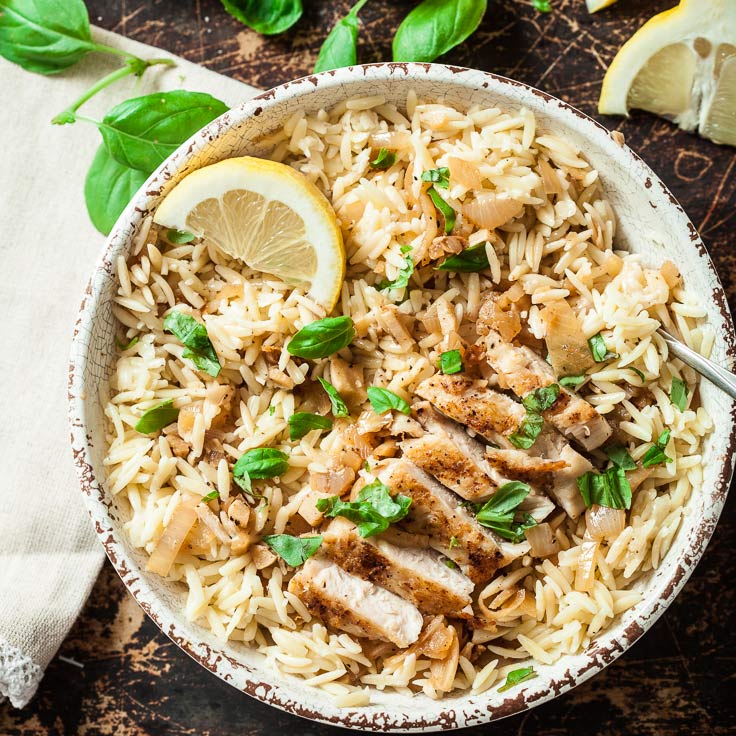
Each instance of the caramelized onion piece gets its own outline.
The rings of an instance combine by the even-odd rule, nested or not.
[[[624,510],[605,507],[597,505],[594,505],[587,510],[585,516],[587,533],[592,539],[597,540],[616,537],[624,530],[626,517]]]
[[[398,150],[409,147],[411,139],[409,131],[383,131],[370,135],[370,142],[372,147],[377,149],[384,148],[391,150]]]
[[[547,557],[557,553],[559,550],[559,543],[549,523],[542,523],[528,529],[525,533],[526,539],[531,544],[531,552],[534,557],[541,558]]]
[[[466,217],[478,227],[492,230],[505,224],[518,215],[524,210],[524,203],[503,195],[498,196],[492,193],[479,194],[475,199],[464,206],[463,211]]]
[[[575,576],[574,587],[576,591],[587,592],[592,589],[595,578],[595,559],[599,544],[599,541],[585,540],[581,546],[581,551],[578,560],[578,565]]]
[[[551,303],[540,311],[540,315],[546,326],[546,334],[545,339],[549,355],[549,360],[557,376],[577,375],[585,373],[594,363],[587,341],[583,332],[581,323],[566,300],[559,300]]]
[[[185,540],[198,518],[194,505],[190,502],[182,502],[174,511],[164,531],[149,558],[146,569],[162,576],[166,576],[170,569]]]
[[[554,195],[560,195],[563,193],[563,189],[560,180],[558,176],[550,164],[544,158],[539,158],[538,162],[539,170],[542,179],[545,192],[547,196]]]
[[[681,276],[678,269],[672,261],[667,260],[662,265],[660,269],[660,273],[670,289],[674,288],[680,284]]]
[[[479,334],[483,335],[488,334],[489,329],[499,333],[504,341],[510,342],[521,332],[521,322],[519,313],[502,294],[490,294],[483,302],[480,308],[476,325]]]
[[[451,180],[470,190],[479,189],[482,182],[482,177],[478,169],[477,165],[459,158],[452,157],[447,159]]]

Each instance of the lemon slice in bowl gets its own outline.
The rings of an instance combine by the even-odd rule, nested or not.
[[[587,9],[590,13],[594,13],[605,8],[610,6],[617,2],[617,0],[586,0]]]
[[[603,83],[599,104],[600,114],[627,114],[631,108],[643,109],[673,120],[683,129],[694,131],[718,143],[736,145],[736,2],[732,0],[682,0],[679,5],[652,18],[621,48],[608,70]]]
[[[252,156],[227,159],[194,171],[177,184],[158,207],[153,221],[165,227],[188,231],[213,243],[227,255],[242,260],[252,269],[270,274],[295,287],[304,289],[310,298],[330,312],[338,300],[345,272],[345,253],[341,232],[333,209],[324,194],[303,175],[287,165]]]

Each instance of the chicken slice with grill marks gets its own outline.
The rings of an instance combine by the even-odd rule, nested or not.
[[[454,617],[472,617],[472,611],[469,607],[474,586],[472,582],[460,572],[447,566],[434,550],[398,547],[378,537],[365,539],[359,535],[356,525],[346,519],[335,518],[323,532],[322,551],[347,572],[380,586],[414,604],[423,614],[444,614]]]
[[[311,613],[322,620],[326,625],[353,635],[390,642],[400,648],[406,648],[418,639],[423,625],[423,617],[415,606],[391,592],[350,574],[328,559],[314,557],[309,559],[290,581],[288,590],[298,597]]]
[[[462,506],[459,498],[422,470],[405,458],[388,460],[382,467],[377,466],[375,470],[379,480],[390,488],[393,494],[400,493],[413,499],[408,514],[400,524],[406,531],[429,535],[431,545],[453,560],[474,583],[483,583],[490,579],[498,568],[510,563],[529,549],[528,543],[508,544],[479,524],[466,508]]]
[[[448,375],[436,374],[420,383],[415,390],[416,394],[430,402],[443,414],[470,428],[490,442],[506,447],[512,446],[506,437],[517,430],[525,415],[524,407],[507,396],[488,388],[485,381],[472,379],[459,375]]]
[[[536,389],[548,386],[556,382],[556,378],[552,369],[542,358],[526,346],[516,346],[506,341],[496,332],[491,329],[485,337],[486,358],[499,376],[499,385],[510,388],[518,397],[523,398]],[[542,413],[543,417],[565,436],[578,442],[588,451],[595,449],[601,445],[611,436],[612,430],[605,418],[598,413],[595,408],[583,399],[561,388],[558,398],[552,406]]]

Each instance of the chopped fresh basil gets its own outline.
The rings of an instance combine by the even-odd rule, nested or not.
[[[486,243],[481,243],[474,246],[468,247],[458,254],[451,256],[436,267],[436,270],[440,270],[456,272],[477,272],[485,270],[489,268],[489,263],[486,250]]]
[[[364,469],[366,472],[370,472],[371,470],[370,464],[368,460],[365,460],[364,465]]]
[[[193,233],[185,231],[181,231],[173,229],[168,229],[165,233],[166,240],[173,244],[186,244],[191,242],[197,238]]]
[[[192,361],[197,369],[201,370],[214,377],[219,375],[221,367],[218,357],[210,340],[205,326],[189,315],[175,310],[168,314],[164,320],[164,330],[173,333],[186,348],[181,356]]]
[[[458,570],[459,566],[452,560],[448,558],[445,558],[442,560],[445,566],[451,569]]]
[[[534,443],[542,430],[544,422],[543,418],[538,413],[527,413],[516,432],[508,436],[509,441],[516,447],[522,449],[529,449]]]
[[[119,340],[116,335],[115,340],[116,346],[123,352],[127,351],[136,345],[139,341],[139,336],[134,337],[126,344]]]
[[[587,377],[584,373],[580,375],[576,375],[564,376],[559,378],[558,382],[560,386],[567,388],[574,388],[578,386],[584,382]]]
[[[316,508],[327,517],[343,516],[356,524],[360,535],[365,538],[384,532],[390,524],[400,520],[407,515],[412,499],[399,494],[392,498],[388,487],[377,480],[361,489],[356,501],[344,502],[337,496],[319,499],[316,503]]]
[[[297,567],[301,565],[316,553],[322,543],[323,539],[321,535],[309,537],[297,537],[286,534],[263,536],[262,541],[285,561],[290,567]]]
[[[328,430],[332,428],[333,424],[332,420],[327,417],[312,413],[306,412],[296,412],[290,416],[288,421],[289,427],[289,437],[292,441],[300,439],[309,432],[316,429],[323,430]]]
[[[637,464],[636,463],[627,451],[626,447],[620,444],[615,444],[603,449],[605,453],[614,464],[616,466],[625,470],[633,470],[637,468]]]
[[[594,361],[599,363],[617,357],[619,355],[609,352],[604,339],[600,332],[588,339],[589,348]]]
[[[272,405],[268,408],[269,417],[270,416],[274,416],[276,409],[276,407]]]
[[[318,379],[330,399],[332,414],[336,417],[345,417],[349,416],[349,410],[347,406],[337,390],[332,384],[323,378],[319,377]]]
[[[642,467],[651,467],[659,464],[663,464],[673,462],[673,458],[671,458],[665,454],[665,450],[670,438],[671,431],[666,429],[644,455],[642,459]]]
[[[178,408],[173,407],[173,399],[169,399],[146,411],[143,414],[135,425],[135,430],[143,434],[150,434],[159,430],[177,420],[179,412]]]
[[[671,387],[670,397],[671,403],[677,407],[681,412],[685,410],[689,393],[688,387],[684,381],[676,377],[673,377]]]
[[[461,546],[456,536],[451,536],[448,547],[450,550],[456,547],[457,547]]]
[[[577,484],[584,501],[588,508],[595,504],[616,509],[629,509],[631,505],[632,491],[623,468],[614,466],[601,473],[589,471],[577,479]]]
[[[219,493],[216,489],[201,498],[201,502],[208,503],[218,498],[219,498]]]
[[[529,393],[523,398],[522,403],[527,412],[539,414],[548,409],[555,403],[560,393],[560,386],[554,383],[547,386],[538,388]]]
[[[450,375],[458,373],[463,370],[462,358],[459,350],[452,350],[441,353],[440,357],[439,366],[441,372],[446,375]]]
[[[390,168],[396,161],[396,154],[382,147],[374,160],[373,159],[370,163],[371,168],[382,170]]]
[[[256,448],[248,451],[240,457],[233,468],[233,479],[243,490],[252,495],[257,496],[252,491],[251,480],[271,478],[284,474],[288,469],[288,455],[281,451],[273,448]]]
[[[487,503],[481,506],[476,515],[478,523],[490,529],[500,536],[513,542],[518,543],[524,539],[524,531],[536,525],[536,521],[528,514],[524,514],[523,522],[514,521],[517,508],[524,500],[531,491],[530,485],[519,481],[512,481],[500,487]]]
[[[436,186],[445,189],[449,189],[449,183],[450,171],[448,167],[442,167],[440,168],[424,171],[421,176],[422,181],[433,183]]]
[[[427,192],[436,208],[443,215],[444,221],[444,229],[446,234],[450,234],[454,227],[456,219],[456,215],[455,211],[438,193],[434,186],[430,186]]]
[[[355,334],[352,319],[348,316],[327,318],[310,323],[297,332],[291,339],[287,346],[287,351],[294,356],[309,359],[317,359],[326,357],[349,345]]]
[[[368,398],[374,411],[378,414],[382,414],[388,411],[396,410],[406,415],[411,414],[411,407],[405,400],[396,394],[389,390],[381,387],[372,386],[367,389]]]
[[[412,255],[406,251],[404,265],[399,271],[396,278],[392,281],[386,280],[382,280],[378,285],[378,290],[405,288],[408,284],[411,277],[415,269],[415,264]],[[408,246],[408,250],[410,251],[412,247]]]
[[[509,672],[504,685],[498,688],[498,692],[503,692],[521,683],[537,677],[537,673],[535,672],[533,667],[525,667]]]
[[[646,381],[646,377],[644,373],[640,370],[632,366],[628,366],[628,369],[632,371],[644,382]]]
[[[552,9],[550,0],[532,0],[533,7],[539,12],[544,13],[551,13]]]

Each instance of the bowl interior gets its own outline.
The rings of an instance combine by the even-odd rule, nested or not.
[[[645,262],[656,266],[668,257],[679,266],[688,288],[701,296],[716,335],[713,358],[725,366],[734,354],[734,333],[722,288],[694,227],[653,172],[627,149],[616,144],[602,127],[559,101],[523,85],[480,72],[438,66],[400,64],[359,67],[306,78],[275,89],[227,113],[185,144],[154,174],[122,216],[109,239],[88,288],[75,336],[70,385],[73,446],[90,513],[110,558],[131,592],[167,635],[199,661],[229,683],[265,701],[306,717],[368,730],[434,730],[473,725],[518,712],[568,690],[614,660],[654,622],[682,586],[711,536],[724,501],[731,472],[734,425],[731,401],[705,381],[701,385],[702,404],[715,420],[715,430],[708,440],[703,461],[704,483],[689,499],[682,525],[662,565],[635,586],[645,592],[644,599],[622,616],[583,652],[549,666],[535,665],[539,676],[505,694],[494,689],[477,696],[461,695],[434,702],[422,694],[411,696],[374,691],[370,707],[340,710],[332,705],[330,696],[305,686],[301,680],[266,669],[261,655],[241,645],[220,642],[206,630],[183,619],[180,588],[146,572],[144,555],[130,546],[123,529],[128,509],[106,491],[104,414],[101,406],[108,394],[108,380],[116,354],[112,300],[118,286],[113,263],[130,250],[143,221],[173,184],[191,170],[231,156],[263,153],[258,140],[279,126],[298,108],[313,112],[350,97],[378,95],[403,107],[410,88],[422,99],[444,98],[447,103],[465,108],[474,104],[512,109],[524,106],[535,112],[539,127],[566,138],[580,148],[599,173],[618,220],[618,244],[642,255]]]

